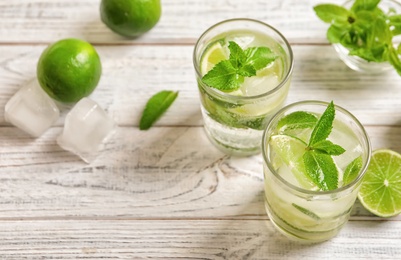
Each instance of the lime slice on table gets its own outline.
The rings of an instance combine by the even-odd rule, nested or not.
[[[300,187],[305,189],[312,190],[318,190],[317,186],[307,177],[305,168],[303,160],[303,155],[307,146],[307,144],[300,139],[292,136],[282,134],[280,135],[275,135],[271,136],[269,143],[273,151],[280,157],[281,161],[287,165],[291,171],[294,176]]]
[[[391,150],[381,149],[373,152],[370,164],[364,177],[358,195],[358,197],[363,206],[372,213],[381,217],[389,217],[397,215],[401,213],[401,155]]]

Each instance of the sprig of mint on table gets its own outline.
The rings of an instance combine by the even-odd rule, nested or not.
[[[378,7],[380,0],[356,0],[349,10],[342,6],[331,4],[321,4],[314,7],[317,16],[323,21],[331,24],[327,32],[327,39],[332,43],[338,43],[349,49],[349,55],[358,56],[367,61],[372,62],[384,62],[388,61],[401,76],[401,62],[399,56],[401,52],[401,45],[398,45],[397,50],[393,45],[393,37],[401,34],[401,14],[396,14],[393,8],[386,13]]]
[[[278,57],[267,47],[251,47],[244,50],[236,43],[233,41],[229,41],[228,48],[230,52],[229,59],[221,61],[214,66],[209,72],[202,77],[202,81],[211,87],[227,92],[233,91],[239,89],[244,80],[245,77],[255,76],[258,70],[264,68]]]
[[[304,163],[306,174],[313,183],[320,189],[324,191],[337,189],[339,182],[338,178],[339,176],[338,170],[332,156],[337,156],[342,154],[346,151],[344,148],[328,140],[327,140],[332,130],[335,117],[335,107],[332,101],[327,107],[319,119],[312,113],[301,111],[294,112],[282,118],[278,123],[277,127],[287,133],[294,129],[313,128],[308,144],[301,140],[305,145],[305,151],[302,157]],[[357,156],[346,168],[343,175],[343,186],[353,181],[359,172],[362,166],[362,158]]]

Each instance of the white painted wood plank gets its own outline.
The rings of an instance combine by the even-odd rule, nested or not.
[[[62,217],[109,217],[164,218],[219,218],[224,217],[247,218],[266,218],[263,203],[263,161],[261,155],[245,158],[237,158],[224,155],[211,145],[200,127],[157,127],[145,132],[140,131],[136,128],[120,127],[115,135],[101,152],[98,158],[90,164],[86,164],[70,153],[62,150],[56,143],[56,137],[61,133],[61,128],[55,127],[36,140],[10,127],[1,127],[0,132],[0,219]],[[367,127],[374,148],[385,147],[401,152],[401,127]],[[354,218],[366,218],[379,220],[365,210],[357,203],[353,213]]]
[[[289,241],[274,230],[265,213],[263,205],[262,157],[236,158],[226,156],[211,146],[203,133],[197,92],[191,59],[193,45],[200,34],[211,25],[226,18],[245,17],[259,19],[280,29],[293,45],[296,61],[292,86],[287,103],[308,99],[332,100],[353,112],[366,126],[374,148],[386,147],[401,152],[401,93],[399,76],[392,72],[386,75],[363,75],[347,69],[337,57],[325,38],[326,25],[319,21],[313,13],[312,7],[323,0],[284,0],[262,1],[222,0],[175,0],[163,1],[163,15],[158,25],[150,32],[135,40],[125,39],[111,32],[99,19],[99,0],[61,0],[55,1],[33,0],[0,0],[0,252],[1,259],[142,259],[397,259],[401,252],[401,216],[386,220],[371,215],[357,201],[349,223],[337,238],[322,244],[307,246]],[[61,131],[63,116],[51,130],[35,140],[5,122],[3,109],[6,102],[19,88],[34,76],[36,63],[46,44],[65,37],[78,37],[96,44],[102,59],[104,73],[98,89],[92,96],[118,122],[119,130],[93,163],[87,164],[57,146],[55,139]],[[151,95],[163,89],[180,90],[179,98],[163,118],[150,131],[142,132],[136,128],[144,104]]]
[[[206,0],[202,1],[194,0],[174,0],[162,1],[162,16],[156,27],[145,35],[134,40],[122,38],[110,30],[100,21],[99,0],[64,0],[54,1],[32,0],[0,0],[0,42],[9,43],[30,42],[49,43],[62,38],[77,37],[93,42],[104,43],[111,42],[130,43],[134,42],[143,43],[161,42],[176,43],[194,43],[201,33],[212,25],[226,19],[242,17],[257,19],[272,25],[281,31],[291,42],[304,43],[326,43],[325,34],[328,26],[320,22],[314,13],[313,6],[324,1],[320,0],[285,0],[253,1],[231,0],[227,1],[219,0]],[[332,4],[345,2],[340,0],[331,0]]]
[[[236,220],[95,220],[70,221],[49,220],[45,221],[0,221],[0,253],[3,259],[155,259],[226,259],[234,260],[245,259],[280,259],[284,260],[303,259],[398,259],[401,252],[399,242],[401,238],[401,221],[385,221],[380,223],[369,221],[350,221],[343,229],[338,236],[327,242],[313,245],[306,245],[290,241],[273,228],[270,222],[263,220],[240,221]]]
[[[107,110],[119,125],[132,126],[137,126],[144,107],[148,99],[157,92],[165,89],[176,90],[180,92],[177,100],[157,124],[161,126],[198,126],[202,124],[199,106],[200,106],[192,61],[192,46],[97,46],[103,65],[103,74],[98,87],[91,97]],[[328,101],[332,100],[355,114],[364,125],[401,125],[401,99],[393,97],[401,97],[400,78],[395,72],[381,75],[366,75],[351,70],[338,59],[335,52],[331,46],[315,46],[294,46],[294,54],[296,58],[292,84],[288,98],[287,103],[310,99],[324,100]],[[4,120],[4,105],[19,88],[36,75],[36,63],[45,45],[38,46],[0,46],[0,53],[4,53],[0,58],[0,125],[8,125]],[[57,123],[60,127],[63,123],[63,117]]]

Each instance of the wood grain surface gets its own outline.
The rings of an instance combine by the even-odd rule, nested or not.
[[[210,144],[203,131],[199,100],[192,62],[193,47],[200,34],[211,25],[228,18],[245,17],[257,19],[273,25],[283,33],[291,43],[295,58],[295,67],[287,103],[310,99],[333,101],[355,115],[366,128],[374,148],[389,148],[401,153],[401,78],[394,72],[377,75],[362,74],[351,70],[343,64],[325,38],[327,26],[318,20],[313,11],[313,6],[324,1],[298,0],[245,1],[239,0],[162,0],[163,14],[157,26],[139,39],[126,39],[111,32],[100,20],[99,0],[0,0],[0,259],[337,259],[401,259],[401,216],[385,219],[374,216],[356,202],[350,221],[338,236],[327,242],[311,245],[291,241],[276,231],[266,215],[263,202],[263,161],[260,155],[242,158],[225,155]],[[76,37],[92,42],[102,58],[103,73],[98,88],[90,97],[102,106],[118,125],[117,131],[99,152],[97,159],[88,164],[58,146],[55,139],[62,133],[65,116],[70,108],[64,107],[56,124],[36,140],[4,121],[4,106],[17,90],[35,77],[38,58],[47,45],[58,39]],[[150,131],[139,131],[138,124],[144,105],[150,96],[163,89],[179,90],[179,98]],[[330,3],[343,3],[336,0]]]

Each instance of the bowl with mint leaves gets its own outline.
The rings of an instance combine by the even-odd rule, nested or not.
[[[350,68],[356,71],[372,74],[381,73],[387,71],[394,70],[401,76],[401,63],[399,55],[401,54],[401,4],[394,0],[352,0],[346,1],[343,5],[329,4],[321,4],[314,6],[314,10],[317,16],[324,22],[330,24],[326,36],[330,43],[332,43],[341,60]]]

